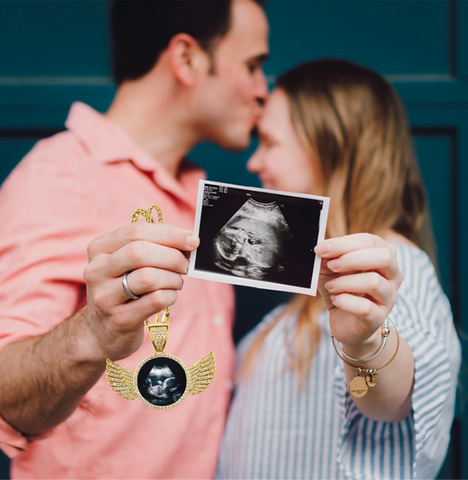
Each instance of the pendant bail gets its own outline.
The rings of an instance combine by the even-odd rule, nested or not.
[[[150,332],[151,339],[155,349],[155,353],[164,353],[164,348],[166,344],[168,332],[169,324],[169,317],[170,311],[167,307],[164,311],[163,317],[160,321],[158,313],[155,316],[155,324],[150,324],[148,320],[145,320],[145,324]]]

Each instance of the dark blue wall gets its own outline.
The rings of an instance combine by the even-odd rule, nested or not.
[[[421,168],[427,184],[436,236],[442,282],[452,304],[459,332],[468,332],[468,310],[461,300],[468,292],[468,252],[461,247],[468,244],[468,191],[464,184],[468,179],[468,162],[460,160],[468,157],[468,2],[461,0],[313,0],[270,0],[267,10],[271,25],[271,58],[265,67],[272,83],[276,74],[302,60],[326,56],[343,57],[366,64],[386,75],[394,84],[407,106]],[[0,182],[37,139],[62,129],[69,105],[74,100],[85,101],[100,110],[105,110],[113,94],[109,71],[107,29],[107,2],[83,0],[0,1],[0,159]],[[249,153],[234,156],[205,144],[194,151],[191,157],[207,168],[210,179],[242,184],[258,185],[256,179],[244,171],[243,166]],[[451,450],[440,478],[468,478],[468,421],[464,414],[465,402],[461,397],[454,427]],[[274,293],[245,288],[238,288],[238,318],[235,333],[237,339],[259,319],[261,315],[284,297]],[[0,477],[8,475],[4,467]],[[466,374],[461,379],[466,385]]]

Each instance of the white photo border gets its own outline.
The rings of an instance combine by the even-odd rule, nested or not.
[[[304,287],[261,280],[256,280],[248,278],[203,270],[196,268],[197,250],[191,252],[188,274],[188,276],[195,278],[212,281],[236,285],[247,286],[263,289],[281,291],[316,296],[321,264],[321,257],[316,254],[312,269],[312,275],[310,286]],[[197,198],[196,212],[194,226],[194,233],[200,236],[200,229],[203,206],[203,200],[206,185],[210,185],[254,192],[275,196],[287,196],[322,201],[322,208],[319,215],[317,244],[324,240],[329,209],[330,198],[321,196],[288,192],[274,190],[255,187],[249,187],[220,182],[204,180],[200,180]]]

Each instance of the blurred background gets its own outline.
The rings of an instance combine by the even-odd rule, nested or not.
[[[269,0],[265,8],[271,24],[271,58],[264,67],[271,86],[279,72],[303,60],[321,57],[342,57],[368,65],[386,76],[394,85],[406,104],[420,166],[426,182],[437,243],[440,274],[443,286],[451,301],[455,320],[464,349],[464,365],[461,373],[459,398],[449,454],[439,478],[468,478],[468,415],[463,386],[467,387],[466,362],[466,341],[468,330],[468,305],[461,302],[468,293],[468,249],[462,247],[468,245],[468,43],[468,0]],[[0,0],[0,184],[38,139],[54,134],[62,129],[70,104],[77,99],[101,111],[106,111],[113,94],[108,48],[108,0]],[[234,155],[223,152],[211,145],[201,145],[192,152],[191,159],[205,167],[211,180],[254,186],[259,182],[243,168],[255,145],[255,140],[251,149],[243,154]],[[236,342],[261,319],[262,315],[286,298],[285,294],[240,287],[236,289],[238,312],[234,333]],[[0,453],[0,478],[8,478],[8,459]]]

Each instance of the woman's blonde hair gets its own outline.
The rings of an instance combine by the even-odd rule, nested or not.
[[[276,87],[287,94],[292,124],[304,148],[321,167],[323,182],[323,192],[310,192],[331,197],[327,231],[327,238],[360,232],[379,233],[392,230],[402,235],[426,251],[434,261],[432,236],[427,213],[425,191],[413,152],[411,136],[404,106],[397,92],[381,75],[369,68],[342,59],[321,59],[300,64],[278,77]],[[320,334],[317,318],[324,307],[319,297],[298,297],[294,298],[283,315],[298,311],[294,351],[288,346],[291,367],[298,372],[302,383],[306,380],[311,361],[318,346]],[[266,336],[277,322],[273,322],[254,342],[244,361],[243,370],[249,369]]]

